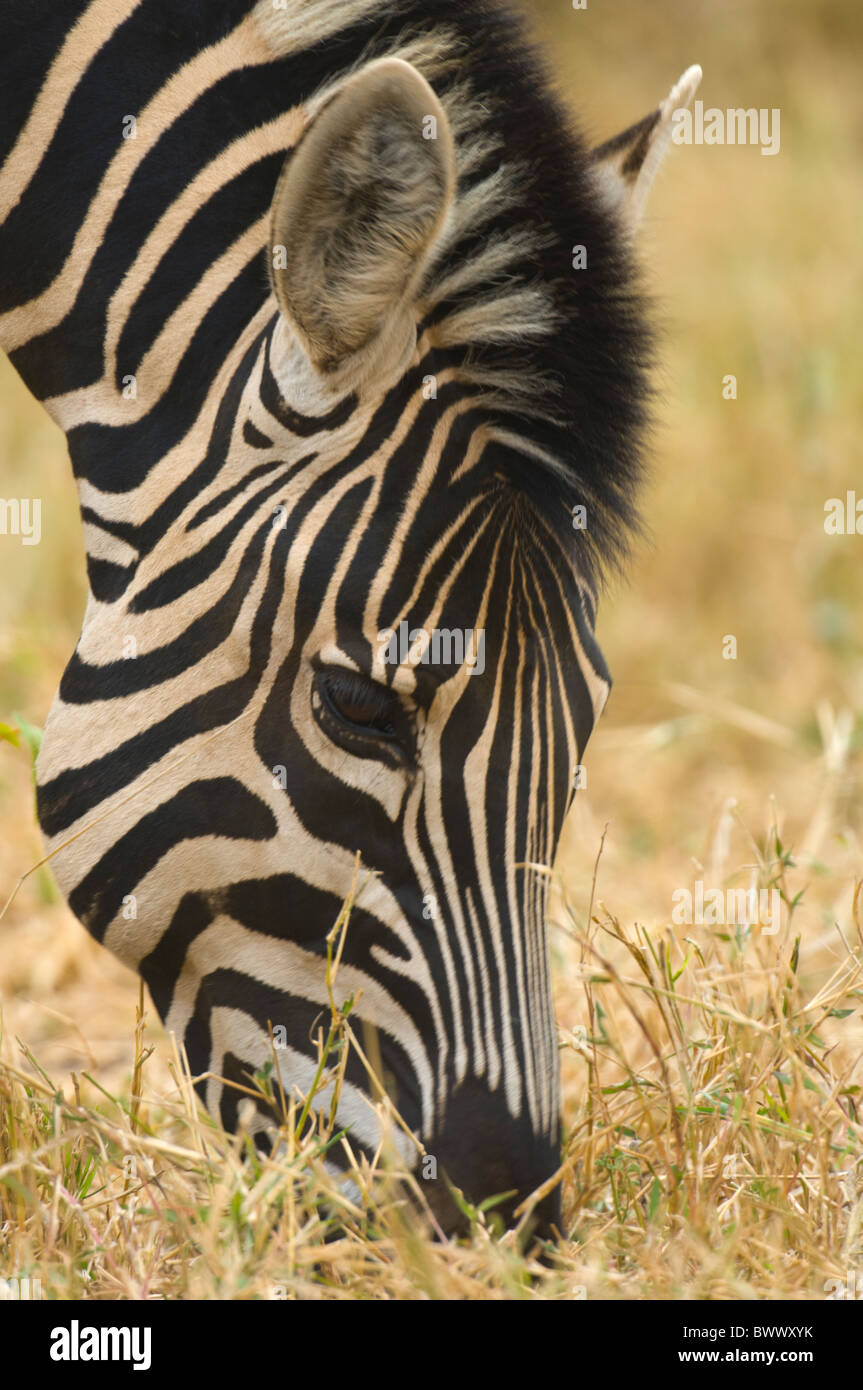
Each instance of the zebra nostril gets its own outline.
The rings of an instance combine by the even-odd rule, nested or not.
[[[423,1192],[437,1228],[447,1238],[470,1235],[471,1218],[453,1195],[445,1173],[436,1180],[423,1183]],[[520,1243],[524,1249],[534,1240],[556,1240],[562,1232],[561,1190],[557,1187],[536,1204],[525,1222]],[[485,1211],[484,1220],[494,1229],[509,1229],[517,1225],[521,1219],[515,1213],[520,1204],[534,1188],[524,1190],[510,1188],[501,1200]],[[468,1196],[462,1188],[463,1197]],[[480,1199],[473,1205],[478,1206]]]
[[[452,1195],[446,1181],[427,1185],[426,1199],[436,1225],[446,1238],[469,1235],[471,1224],[469,1215],[463,1211]],[[559,1187],[536,1204],[525,1223],[521,1243],[524,1248],[533,1240],[556,1240],[562,1232],[562,1214]],[[505,1230],[515,1226],[520,1219],[515,1216],[516,1207],[529,1193],[523,1192],[495,1204],[485,1218],[493,1228],[498,1220]]]
[[[512,1117],[501,1092],[489,1092],[477,1081],[463,1084],[449,1099],[443,1126],[426,1147],[427,1159],[421,1170],[426,1180],[420,1184],[437,1223],[448,1236],[465,1232],[471,1223],[450,1191],[452,1185],[461,1191],[467,1204],[477,1206],[498,1197],[490,1208],[508,1227],[516,1223],[515,1213],[520,1204],[553,1175],[559,1164],[559,1155],[549,1136],[537,1135],[527,1117]],[[553,1227],[560,1229],[561,1216],[559,1186],[537,1203],[526,1228],[535,1235],[551,1236]]]

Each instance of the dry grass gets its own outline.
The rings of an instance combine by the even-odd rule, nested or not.
[[[44,1296],[57,1298],[198,1299],[360,1298],[395,1299],[825,1298],[829,1279],[845,1281],[863,1257],[863,1150],[857,1113],[863,925],[863,883],[857,883],[846,914],[821,945],[826,962],[807,989],[798,928],[806,879],[773,825],[752,852],[759,885],[781,893],[783,926],[775,936],[747,926],[627,930],[597,898],[599,871],[585,912],[561,898],[554,925],[560,1017],[586,1020],[562,1031],[566,1136],[560,1173],[565,1195],[564,1240],[528,1257],[519,1252],[515,1232],[496,1239],[493,1215],[472,1209],[472,1239],[441,1244],[407,1204],[406,1185],[422,1201],[421,1183],[398,1169],[386,1144],[373,1165],[351,1162],[359,1198],[347,1194],[326,1172],[323,1159],[335,1143],[350,1155],[350,1137],[333,1130],[334,1105],[316,1118],[308,1097],[281,1092],[271,1067],[248,1084],[266,1095],[281,1119],[279,1149],[262,1158],[244,1133],[226,1137],[202,1112],[173,1039],[157,1038],[163,1070],[154,1067],[142,1012],[127,1046],[132,1080],[112,1094],[88,1071],[58,1085],[23,1043],[4,1037],[0,1065],[0,1217],[6,1269],[40,1280]],[[332,1016],[318,1030],[319,1090],[339,1086],[349,1048],[358,1046],[338,984],[339,942],[350,928],[348,911],[334,928],[328,975]],[[711,881],[729,883],[730,824],[721,825]],[[386,1132],[398,1121],[379,1103]]]
[[[111,1298],[825,1298],[825,1282],[863,1268],[859,1100],[863,801],[863,538],[824,535],[824,501],[860,485],[859,451],[863,362],[860,343],[863,95],[858,72],[863,13],[855,0],[665,0],[661,7],[627,0],[570,12],[556,0],[537,2],[564,88],[602,139],[649,109],[690,61],[703,64],[705,104],[782,107],[782,154],[770,160],[747,148],[675,149],[650,205],[641,250],[667,322],[656,474],[645,506],[655,543],[638,555],[633,581],[600,610],[600,638],[617,679],[558,858],[552,937],[564,1083],[564,1240],[541,1266],[488,1234],[479,1216],[471,1243],[436,1245],[405,1220],[392,1169],[358,1175],[369,1201],[354,1210],[322,1169],[323,1135],[298,1132],[302,1101],[286,1096],[285,1152],[267,1161],[249,1156],[244,1137],[226,1138],[197,1110],[181,1060],[150,1011],[136,1042],[137,981],[82,933],[42,872],[27,879],[0,928],[0,1275],[33,1273],[48,1295]],[[73,645],[84,602],[79,525],[61,437],[0,363],[0,495],[42,497],[44,541],[38,548],[0,543],[0,721],[17,711],[38,726]],[[752,876],[785,895],[780,933],[671,924],[673,895],[699,878],[718,887],[749,885]],[[0,898],[41,854],[27,753],[0,742]],[[721,400],[724,373],[739,376],[739,400]],[[737,636],[738,660],[722,659],[725,635]]]

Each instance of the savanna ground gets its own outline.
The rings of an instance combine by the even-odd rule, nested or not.
[[[644,503],[652,537],[600,610],[600,638],[617,679],[557,861],[551,932],[564,1071],[564,1240],[542,1266],[491,1234],[492,1215],[475,1212],[473,1240],[441,1247],[403,1216],[386,1163],[359,1178],[368,1204],[354,1208],[330,1186],[321,1164],[329,1134],[311,1132],[300,1100],[284,1097],[287,1153],[273,1161],[244,1159],[244,1138],[226,1138],[199,1112],[176,1050],[148,1006],[136,1040],[137,981],[83,933],[41,869],[25,879],[0,926],[0,1274],[38,1277],[47,1298],[360,1298],[821,1299],[863,1275],[863,1155],[860,1120],[863,879],[863,537],[825,534],[824,502],[863,485],[859,450],[863,357],[860,350],[863,94],[859,78],[863,17],[856,0],[616,0],[576,12],[563,0],[542,0],[534,9],[564,90],[601,140],[650,109],[691,61],[702,63],[704,105],[781,108],[781,153],[718,146],[674,148],[650,203],[641,252],[666,327],[654,476]],[[85,600],[80,529],[62,439],[4,362],[0,371],[1,495],[43,498],[43,543],[0,539],[0,720],[23,730],[18,747],[0,742],[0,897],[40,856],[25,726],[40,726],[75,639]],[[708,887],[777,887],[784,897],[780,930],[673,923],[674,894],[702,879]],[[349,1035],[335,972],[328,1069],[338,1070]],[[723,400],[722,378],[738,377],[738,400]]]

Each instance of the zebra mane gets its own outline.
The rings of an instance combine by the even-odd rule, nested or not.
[[[498,0],[481,0],[467,8],[458,0],[288,0],[284,9],[264,0],[256,7],[256,20],[275,54],[324,43],[344,55],[344,64],[306,102],[310,116],[371,59],[394,56],[412,63],[432,85],[448,116],[455,140],[458,180],[456,201],[421,290],[423,325],[443,361],[476,390],[495,421],[496,467],[555,527],[568,533],[583,575],[593,584],[625,557],[629,537],[638,524],[635,496],[640,476],[651,348],[639,285],[625,234],[606,206],[591,169],[591,155],[557,97],[521,19]],[[583,246],[588,267],[573,269],[573,250]],[[572,524],[576,507],[585,507],[582,528]]]

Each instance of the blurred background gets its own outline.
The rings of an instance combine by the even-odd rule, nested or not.
[[[587,787],[579,793],[558,858],[560,892],[583,923],[603,834],[594,898],[625,922],[666,931],[674,893],[701,876],[715,884],[747,885],[753,865],[769,877],[771,823],[792,855],[803,982],[812,988],[835,967],[841,948],[835,924],[852,931],[854,882],[863,875],[863,535],[826,535],[824,502],[863,489],[861,448],[863,147],[863,7],[855,0],[593,0],[577,11],[568,0],[532,0],[528,7],[565,96],[593,140],[602,141],[652,110],[689,63],[702,64],[704,106],[781,109],[781,151],[767,158],[754,146],[673,146],[652,194],[639,243],[645,276],[664,330],[653,473],[643,501],[650,537],[599,609],[599,639],[616,680],[612,698],[586,758]],[[80,524],[63,439],[4,361],[0,361],[0,497],[42,497],[42,544],[28,547],[8,536],[0,541],[0,720],[13,728],[41,725],[77,635],[86,599]],[[0,998],[5,1036],[25,1039],[49,1070],[94,1070],[109,1086],[129,1078],[137,981],[84,934],[39,869],[25,880],[0,926]],[[0,742],[0,896],[4,899],[41,855],[26,737]],[[584,1020],[560,934],[554,934],[561,1019],[569,1028]],[[737,376],[737,400],[723,400],[723,377]]]

